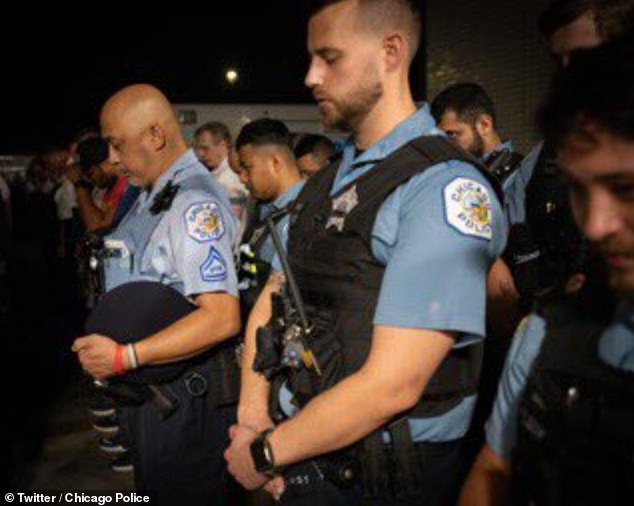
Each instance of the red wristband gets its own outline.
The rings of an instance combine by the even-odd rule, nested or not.
[[[117,344],[114,361],[114,370],[115,374],[120,375],[124,373],[125,371],[123,367],[123,354],[124,346],[120,344]]]

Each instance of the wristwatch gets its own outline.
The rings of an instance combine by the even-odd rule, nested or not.
[[[256,471],[269,477],[272,478],[280,473],[280,468],[276,467],[272,450],[272,448],[268,440],[268,436],[273,432],[272,428],[265,430],[259,434],[257,438],[251,443],[250,448],[251,455],[255,466]]]

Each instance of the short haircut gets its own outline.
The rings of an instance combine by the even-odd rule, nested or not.
[[[291,135],[285,124],[280,120],[268,118],[262,118],[253,121],[245,125],[241,130],[236,140],[236,149],[240,149],[243,146],[249,144],[253,146],[276,146],[286,148],[292,155],[291,142]]]
[[[327,162],[332,156],[336,154],[336,149],[334,143],[326,136],[318,134],[307,134],[300,138],[295,148],[294,153],[296,158],[300,158],[308,154],[311,154],[320,161]]]
[[[574,51],[568,66],[555,75],[546,99],[538,114],[538,123],[546,142],[550,143],[558,150],[571,138],[577,138],[592,143],[597,141],[594,134],[596,129],[627,141],[634,141],[634,41],[631,36],[627,39],[616,40],[596,48]]]
[[[410,60],[414,58],[420,43],[422,26],[421,0],[357,0],[361,10],[361,21],[366,28],[374,32],[380,33],[382,31],[392,29],[399,29],[404,31],[408,38],[410,47]],[[345,0],[313,0],[309,3],[310,15],[314,15],[323,9]]]
[[[230,147],[232,142],[231,134],[229,128],[223,123],[215,121],[211,121],[204,124],[197,128],[194,134],[194,138],[206,132],[207,132],[213,137],[216,142],[223,141]]]
[[[435,98],[431,105],[431,113],[438,123],[447,111],[454,111],[461,121],[474,125],[478,117],[482,114],[488,114],[492,119],[494,127],[497,119],[495,108],[492,100],[481,85],[465,82],[453,85],[440,92]]]
[[[634,28],[634,0],[552,0],[548,7],[540,16],[538,20],[538,27],[541,33],[548,39],[560,28],[571,23],[581,16],[586,13],[593,13],[599,36],[605,41],[622,36]]]

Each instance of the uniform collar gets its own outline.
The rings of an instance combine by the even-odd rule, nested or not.
[[[157,180],[150,192],[144,192],[143,204],[145,205],[152,202],[154,198],[165,186],[170,181],[176,182],[181,179],[182,174],[186,169],[199,163],[198,159],[192,149],[188,149],[185,153],[178,158]]]
[[[280,209],[287,205],[290,201],[294,200],[299,193],[305,182],[305,180],[300,180],[294,184],[285,192],[275,199],[272,204],[276,209]]]
[[[295,199],[305,184],[305,180],[300,180],[292,186],[285,192],[272,201],[262,205],[261,209],[260,216],[265,216],[276,210],[284,208],[287,204]]]
[[[507,140],[502,142],[496,146],[491,150],[483,155],[481,160],[485,164],[494,154],[504,150],[513,151],[513,145],[511,140]]]
[[[434,120],[430,113],[428,104],[424,104],[414,113],[400,123],[384,137],[372,145],[357,157],[355,157],[355,151],[354,138],[350,136],[344,145],[340,172],[344,174],[352,171],[357,168],[366,164],[379,162],[404,145],[422,135],[442,135],[442,132],[436,128]]]

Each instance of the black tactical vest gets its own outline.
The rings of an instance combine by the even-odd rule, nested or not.
[[[548,146],[543,146],[526,189],[525,201],[526,219],[524,223],[514,224],[510,229],[507,247],[503,255],[512,272],[515,284],[526,306],[529,307],[535,299],[548,292],[561,283],[570,275],[581,270],[586,256],[586,246],[582,235],[575,225],[570,206],[568,186],[562,176],[556,161],[556,153]]]
[[[291,219],[288,248],[290,265],[299,285],[313,329],[307,339],[322,372],[321,376],[305,369],[288,379],[298,405],[303,406],[308,400],[359,369],[366,360],[370,349],[374,315],[385,268],[374,257],[371,247],[371,235],[376,216],[385,199],[400,185],[432,166],[450,160],[462,160],[472,164],[497,188],[492,176],[469,155],[440,136],[423,136],[412,141],[332,196],[330,192],[339,164],[333,164],[314,175],[307,183],[297,200],[296,211]],[[481,345],[474,345],[452,351],[433,376],[417,408],[410,414],[418,417],[435,416],[446,412],[476,390],[480,369]]]
[[[254,210],[255,216],[248,224],[245,230],[237,261],[240,302],[241,320],[245,325],[258,297],[269,277],[271,269],[270,263],[261,257],[261,249],[270,235],[265,219],[258,218],[261,205],[257,205]],[[270,217],[276,225],[291,212],[295,204],[295,200],[282,208],[271,212]]]
[[[524,157],[522,154],[513,151],[507,148],[503,148],[491,154],[486,161],[485,165],[489,172],[495,176],[501,186],[515,171],[516,171]]]
[[[598,355],[599,341],[611,318],[607,315],[594,315],[565,303],[557,303],[542,311],[547,323],[547,333],[520,403],[517,446],[513,458],[514,493],[517,504],[558,505],[600,505],[625,504],[634,497],[634,373],[617,369],[603,362]]]

